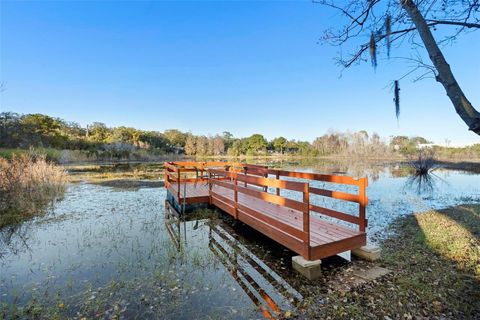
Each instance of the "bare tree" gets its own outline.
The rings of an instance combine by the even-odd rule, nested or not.
[[[218,135],[216,135],[216,136],[212,138],[213,150],[212,154],[215,155],[221,155],[224,153],[225,149],[225,145],[224,141],[222,137]]]
[[[392,47],[397,47],[408,42],[414,52],[419,47],[425,48],[432,64],[424,63],[419,55],[411,57],[401,57],[414,63],[413,68],[400,78],[416,74],[415,80],[431,77],[435,79],[443,85],[457,113],[468,126],[470,130],[480,135],[480,114],[467,98],[455,78],[440,48],[441,46],[455,41],[460,34],[480,29],[479,13],[480,9],[480,0],[352,0],[348,1],[314,0],[314,2],[338,10],[346,22],[340,29],[328,29],[324,33],[321,41],[341,47],[347,44],[353,44],[354,50],[345,56],[341,50],[337,61],[342,66],[346,68],[368,59],[368,54],[373,66],[377,67],[377,58],[380,46],[385,49],[386,56],[390,59],[390,51]],[[395,97],[398,117],[399,98],[398,93],[398,81],[395,81]],[[442,35],[435,39],[432,32],[438,29]]]

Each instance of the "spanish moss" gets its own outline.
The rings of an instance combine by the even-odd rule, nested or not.
[[[370,49],[370,53],[372,65],[376,70],[377,64],[377,54],[375,37],[373,32],[372,32],[369,45]]]
[[[390,58],[391,39],[390,40],[391,30],[391,17],[389,13],[386,18],[385,25],[386,38],[387,54],[388,58]]]
[[[394,82],[394,93],[395,111],[397,120],[399,119],[400,111],[400,99],[399,94],[400,90],[399,86],[399,82],[400,81],[396,80]]]

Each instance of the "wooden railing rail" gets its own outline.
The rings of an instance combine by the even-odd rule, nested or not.
[[[231,178],[232,180],[235,179],[241,182],[246,182],[250,184],[256,184],[269,187],[285,189],[302,192],[304,191],[305,185],[308,186],[308,183],[294,181],[280,180],[269,178],[260,177],[252,176],[247,175],[238,173],[215,169],[208,169],[210,173]]]
[[[281,179],[281,177],[287,177],[325,182],[357,186],[358,190],[356,194],[338,191],[329,190],[310,186],[309,189],[310,193],[316,195],[333,198],[339,200],[357,203],[359,204],[358,216],[345,213],[311,204],[309,206],[310,210],[334,218],[358,225],[360,231],[365,232],[368,221],[366,218],[366,207],[368,203],[368,199],[366,195],[366,188],[368,185],[368,178],[360,178],[356,179],[352,177],[348,176],[329,175],[313,173],[288,171],[286,170],[268,169],[269,175],[274,175],[276,179]],[[280,196],[280,191],[277,187],[276,194]]]
[[[262,200],[288,207],[295,210],[302,211],[307,210],[308,206],[306,203],[283,197],[272,194],[262,191],[256,190],[238,185],[238,180],[234,178],[233,183],[220,180],[216,180],[214,177],[210,181],[211,184],[221,186],[228,189],[248,195]]]
[[[255,219],[269,226],[280,230],[297,239],[301,240],[304,252],[309,258],[310,254],[310,229],[309,184],[302,182],[280,180],[268,178],[251,176],[236,172],[214,169],[208,169],[209,185],[210,203],[215,200],[220,201],[221,206],[227,206],[222,209],[228,212],[232,208],[231,214],[238,220],[240,213],[246,219]],[[299,211],[303,212],[303,221],[301,230],[246,206],[239,202],[239,193],[243,194]],[[291,190],[303,193],[303,201],[299,201],[269,193],[264,190],[257,190],[240,185],[239,183],[245,183],[275,188]],[[233,191],[233,200],[229,199],[215,191],[215,186],[219,186]],[[230,178],[230,182],[218,180],[218,177]]]
[[[353,177],[347,176],[329,175],[314,173],[302,172],[292,171],[273,169],[268,169],[269,174],[281,177],[290,177],[310,180],[314,180],[341,184],[358,185],[360,179],[354,179]]]
[[[173,171],[177,171],[177,168],[173,163],[165,162],[164,165],[165,168]]]

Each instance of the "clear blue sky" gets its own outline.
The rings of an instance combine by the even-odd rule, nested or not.
[[[111,1],[97,2],[43,1],[27,2],[1,1],[0,81],[6,82],[6,90],[1,95],[0,110],[24,113],[44,113],[84,124],[99,121],[113,127],[121,125],[161,131],[174,128],[199,134],[215,134],[227,130],[240,137],[259,132],[270,138],[282,135],[288,138],[311,140],[330,129],[355,131],[364,129],[384,136],[397,135],[421,135],[440,143],[447,138],[456,143],[480,143],[480,138],[469,131],[456,114],[441,85],[430,79],[414,83],[407,79],[401,82],[401,118],[398,126],[388,82],[405,74],[407,66],[399,61],[380,61],[376,72],[367,63],[343,72],[333,61],[337,48],[316,44],[323,30],[338,23],[338,16],[325,8],[306,1],[290,2],[245,2],[241,1],[179,2],[119,2]],[[464,35],[454,46],[445,48],[445,54],[465,92],[474,105],[480,106],[479,75],[480,32]]]

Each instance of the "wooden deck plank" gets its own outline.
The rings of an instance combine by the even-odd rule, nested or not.
[[[188,204],[197,203],[207,203],[209,199],[209,193],[208,186],[205,181],[201,181],[196,183],[186,183],[185,187],[186,191],[186,198],[185,202]],[[178,199],[178,187],[177,183],[171,183],[168,187],[171,193],[179,203],[183,203],[184,193],[183,184],[180,185],[180,199]]]

